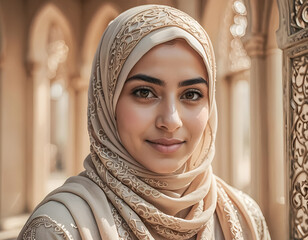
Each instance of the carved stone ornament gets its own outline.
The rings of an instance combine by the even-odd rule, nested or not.
[[[308,240],[308,43],[308,0],[277,0],[279,8],[279,17],[280,25],[277,34],[277,40],[279,47],[283,50],[284,54],[283,83],[284,81],[284,112],[286,129],[285,130],[286,161],[287,171],[287,191],[289,194],[289,239],[304,240]]]
[[[290,190],[290,212],[291,236],[295,239],[304,239],[308,238],[308,53],[297,57],[290,58],[291,62],[292,73],[290,85],[290,110],[289,114],[290,120],[290,127],[289,131],[290,135]]]
[[[296,32],[302,29],[304,29],[308,27],[308,1],[306,0],[295,0],[294,2],[293,11],[291,14],[291,20],[292,32]]]
[[[308,35],[308,0],[276,0],[278,4],[279,8],[279,17],[280,25],[276,35],[279,48],[283,50],[291,47],[296,45],[297,43],[307,41]]]

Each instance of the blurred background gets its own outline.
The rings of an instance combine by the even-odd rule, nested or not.
[[[214,45],[217,63],[217,100],[219,120],[215,159],[213,163],[214,172],[228,183],[250,194],[260,204],[273,239],[287,239],[286,168],[284,158],[283,111],[282,52],[277,45],[276,32],[279,27],[279,13],[276,0],[156,0],[64,0],[0,0],[0,239],[14,239],[32,210],[43,198],[50,191],[63,183],[66,178],[83,170],[83,161],[89,152],[89,141],[87,131],[87,91],[92,60],[98,43],[107,24],[124,10],[134,6],[152,3],[163,4],[173,6],[191,15],[206,29]]]

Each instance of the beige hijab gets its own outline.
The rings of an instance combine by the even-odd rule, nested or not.
[[[185,14],[177,10],[166,6],[147,5],[131,9],[123,13],[109,25],[103,36],[94,61],[89,91],[89,100],[88,127],[91,143],[91,161],[94,165],[86,164],[87,173],[89,177],[101,184],[108,198],[127,223],[131,225],[131,229],[138,239],[145,239],[151,236],[163,237],[167,239],[188,239],[197,234],[202,228],[206,235],[212,234],[212,227],[204,227],[213,223],[213,215],[216,205],[216,183],[213,177],[210,164],[214,154],[214,138],[216,131],[216,109],[214,97],[214,81],[215,77],[214,54],[207,35],[197,22]],[[156,174],[146,169],[135,161],[127,152],[121,143],[117,130],[115,118],[115,110],[118,98],[127,76],[132,68],[145,53],[158,44],[171,40],[176,38],[184,38],[203,58],[209,74],[211,115],[208,126],[201,143],[194,156],[181,171],[174,174]],[[120,208],[116,202],[117,198],[121,199]],[[90,170],[94,167],[97,172]]]
[[[51,200],[63,202],[72,214],[83,239],[97,238],[114,239],[214,239],[214,215],[216,211],[225,239],[243,239],[243,232],[238,215],[239,210],[251,239],[257,239],[257,227],[244,205],[233,190],[213,175],[211,164],[215,152],[214,145],[217,123],[215,96],[215,65],[213,48],[207,34],[199,24],[185,13],[171,7],[156,5],[146,5],[130,9],[123,13],[110,23],[101,40],[94,59],[89,89],[88,110],[88,128],[91,144],[91,153],[84,162],[86,170],[81,176],[69,179],[65,185],[50,195],[44,202]],[[115,115],[115,110],[117,102],[127,76],[132,68],[144,54],[156,45],[177,38],[183,38],[203,58],[209,77],[210,117],[202,139],[193,155],[178,172],[170,174],[158,174],[148,170],[134,160],[121,143],[117,130]],[[92,214],[83,214],[83,208],[68,199],[64,193],[72,193],[82,198]]]

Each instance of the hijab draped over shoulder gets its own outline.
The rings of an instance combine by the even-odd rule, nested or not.
[[[167,6],[155,5],[144,5],[127,10],[111,22],[104,33],[98,47],[93,63],[88,95],[88,129],[91,146],[91,152],[84,162],[85,171],[78,176],[68,179],[66,183],[46,197],[39,207],[51,201],[55,201],[64,205],[69,211],[82,239],[214,239],[214,216],[218,217],[220,226],[225,239],[269,239],[264,219],[257,206],[248,196],[230,187],[212,173],[211,163],[215,152],[214,144],[217,125],[217,117],[215,97],[215,62],[213,48],[206,31],[193,18],[178,10]],[[209,101],[210,107],[209,120],[201,141],[192,156],[180,170],[171,174],[160,174],[149,171],[133,159],[121,143],[117,129],[115,112],[118,99],[129,72],[144,54],[157,45],[177,38],[184,39],[202,58],[208,74],[209,84]],[[27,221],[28,231],[24,230],[20,236],[28,235],[31,221]]]

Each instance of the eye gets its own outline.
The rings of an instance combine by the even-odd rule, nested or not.
[[[189,100],[192,101],[196,101],[203,97],[203,95],[200,91],[196,90],[189,90],[187,91],[182,95],[181,99]]]
[[[154,98],[156,97],[150,89],[144,88],[140,88],[135,90],[134,89],[133,94],[136,96],[140,98],[146,98],[144,99],[150,98]]]

